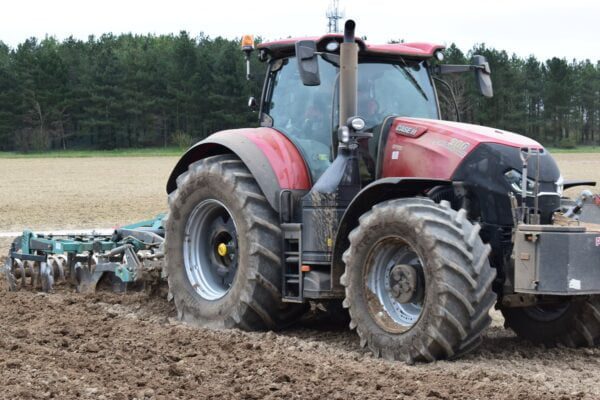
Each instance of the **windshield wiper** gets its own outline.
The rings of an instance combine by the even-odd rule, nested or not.
[[[411,83],[419,92],[423,97],[425,100],[429,101],[428,97],[424,90],[409,70],[408,71],[406,66],[402,66],[395,64],[394,63],[394,67],[398,69],[408,78]],[[402,60],[405,64],[406,65],[406,63]]]

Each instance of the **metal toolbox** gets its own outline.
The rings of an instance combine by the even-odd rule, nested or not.
[[[524,293],[554,295],[571,295],[600,294],[600,230],[589,229],[584,226],[526,225],[520,225],[515,232],[513,256],[515,261],[514,276],[514,290],[518,293]]]

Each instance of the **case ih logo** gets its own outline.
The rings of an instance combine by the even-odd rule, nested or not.
[[[596,237],[595,239],[595,243],[596,247],[600,247],[600,237]]]
[[[413,127],[401,124],[400,124],[396,126],[396,132],[405,136],[411,137],[415,137],[418,133],[418,129]]]

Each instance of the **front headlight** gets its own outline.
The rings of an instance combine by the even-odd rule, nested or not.
[[[564,188],[564,180],[562,176],[561,174],[556,182],[556,190],[558,194],[562,197],[563,196]]]
[[[522,182],[523,176],[521,172],[515,169],[511,169],[503,174],[509,183],[513,191],[518,194],[522,194]],[[527,178],[526,196],[534,197],[535,182],[534,180]]]

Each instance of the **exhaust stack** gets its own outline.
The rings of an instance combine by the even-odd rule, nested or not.
[[[339,96],[340,101],[339,126],[345,125],[350,117],[357,115],[357,80],[358,50],[358,46],[355,40],[355,28],[356,24],[352,19],[345,22],[344,31],[344,40],[340,47],[340,73]]]

